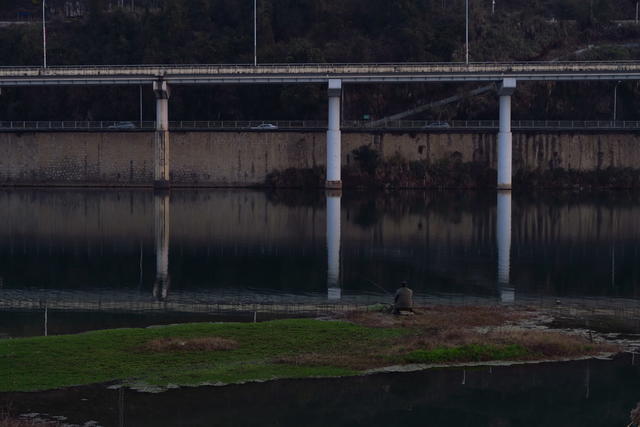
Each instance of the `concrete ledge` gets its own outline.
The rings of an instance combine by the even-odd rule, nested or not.
[[[342,189],[342,181],[326,181],[325,184],[325,188],[331,190],[338,190]]]

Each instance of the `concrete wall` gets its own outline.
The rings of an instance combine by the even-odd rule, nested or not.
[[[25,132],[21,133],[0,133],[0,184],[48,184],[151,185],[153,178],[153,134],[148,132],[68,133]],[[171,175],[174,183],[180,185],[214,185],[235,186],[261,184],[269,172],[291,168],[311,168],[325,164],[325,132],[172,132],[171,137]],[[553,133],[513,133],[514,170],[564,168],[591,170],[610,166],[640,168],[640,135],[631,132],[610,134],[557,132]],[[353,150],[363,145],[379,150],[385,159],[398,155],[407,160],[423,160],[434,162],[443,159],[458,159],[465,162],[480,161],[495,169],[496,134],[490,133],[463,133],[443,132],[433,133],[379,132],[363,133],[345,133],[343,137],[343,167],[353,163]]]

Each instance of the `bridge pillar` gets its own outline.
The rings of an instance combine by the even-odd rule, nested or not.
[[[333,189],[339,189],[342,187],[341,178],[341,148],[340,113],[342,90],[342,82],[338,79],[330,79],[328,85],[328,119],[327,142],[326,150],[327,154],[326,177],[326,188]]]
[[[511,121],[511,96],[515,90],[516,86],[516,79],[505,77],[498,92],[499,96],[499,125],[497,155],[497,188],[503,190],[511,190],[512,186],[512,144]]]
[[[154,226],[155,242],[156,264],[156,278],[153,289],[153,296],[160,301],[165,301],[168,295],[168,291],[170,286],[169,265],[169,248],[170,226],[170,196],[168,191],[163,191],[154,195]]]
[[[328,300],[340,300],[341,296],[340,275],[341,226],[341,190],[329,190],[326,195],[326,228],[327,250],[327,258],[328,262],[327,275]]]
[[[498,283],[498,288],[500,295],[501,302],[506,303],[513,303],[515,300],[515,290],[510,284],[510,260],[511,238],[511,191],[505,190],[499,190],[497,196],[496,234],[496,239],[498,251],[498,265],[497,269]]]
[[[170,95],[170,90],[166,81],[160,80],[153,82],[153,89],[156,99],[156,128],[154,138],[154,188],[170,188],[170,164],[169,149],[170,145],[169,132],[168,107],[168,102]]]

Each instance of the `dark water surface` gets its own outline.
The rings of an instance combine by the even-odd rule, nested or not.
[[[488,301],[511,302],[529,298],[621,299],[636,304],[639,297],[640,193],[578,193],[506,194],[465,192],[328,193],[311,191],[175,190],[168,196],[142,190],[1,190],[0,199],[0,334],[29,335],[42,330],[42,311],[46,305],[51,311],[52,334],[66,331],[56,325],[55,310],[106,312],[136,312],[149,307],[161,309],[169,304],[181,304],[172,311],[187,312],[199,304],[275,302],[280,303],[371,303],[387,300],[399,281],[405,278],[420,298],[480,298]],[[120,317],[95,315],[91,327],[128,326]],[[34,319],[31,326],[10,319]],[[76,325],[67,331],[83,330]]]
[[[129,390],[109,390],[102,386],[83,387],[40,393],[0,394],[0,405],[11,406],[16,413],[44,413],[68,417],[68,422],[79,423],[94,420],[105,426],[381,426],[521,427],[526,426],[565,427],[628,426],[630,412],[640,400],[640,366],[633,363],[629,354],[612,361],[591,360],[577,362],[489,368],[432,370],[416,373],[377,375],[342,379],[292,380],[234,386],[189,388],[173,390],[158,394],[141,393]]]
[[[94,329],[196,321],[253,320],[254,305],[295,306],[375,303],[388,300],[400,280],[407,279],[421,302],[449,301],[503,303],[542,301],[610,303],[637,310],[640,299],[640,193],[506,193],[402,192],[375,194],[285,191],[277,192],[230,190],[174,190],[170,195],[141,190],[1,190],[0,195],[0,337],[68,333]],[[0,409],[9,407],[15,412],[63,416],[78,425],[93,419],[107,426],[208,425],[233,426],[520,426],[627,426],[630,412],[640,399],[640,369],[628,354],[611,361],[592,361],[507,367],[435,370],[417,373],[320,380],[292,380],[235,386],[187,388],[154,395],[95,386],[36,393],[0,394]],[[638,329],[638,317],[627,316],[624,331],[631,333]],[[270,318],[268,313],[260,312],[258,321]]]

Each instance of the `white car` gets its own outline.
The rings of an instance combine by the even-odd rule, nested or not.
[[[127,121],[120,121],[122,122],[117,122],[112,125],[108,126],[108,128],[115,129],[132,129],[136,128],[135,124],[133,122]]]
[[[258,130],[273,130],[278,129],[278,126],[275,125],[270,123],[263,123],[259,125],[251,127],[251,129]]]
[[[423,128],[450,128],[450,126],[448,122],[433,122],[428,124]]]

